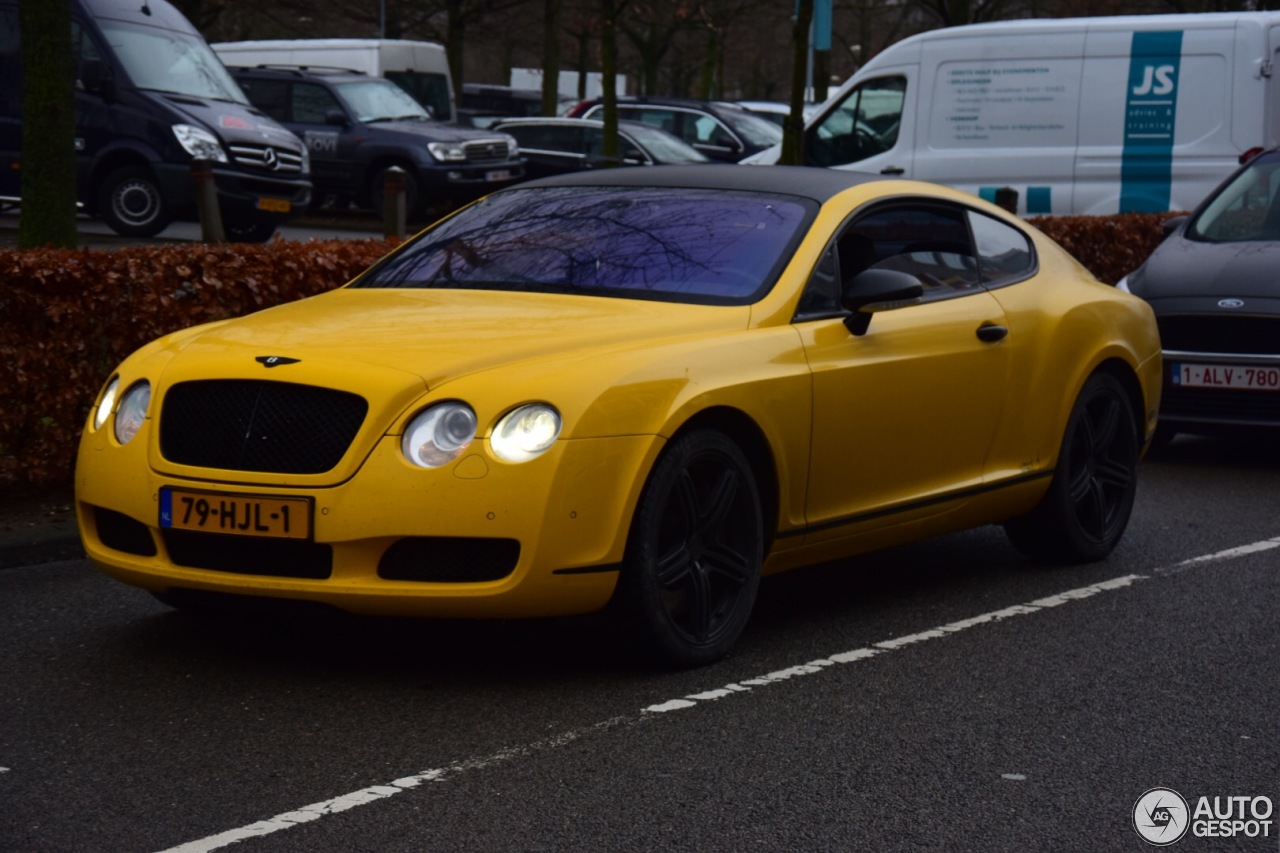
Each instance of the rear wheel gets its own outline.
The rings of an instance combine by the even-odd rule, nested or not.
[[[1049,491],[1032,513],[1004,525],[1014,547],[1029,556],[1051,562],[1066,563],[1098,561],[1111,552],[1126,529],[1136,494],[1139,442],[1132,408],[1120,381],[1108,373],[1097,373],[1087,381],[1072,410]]]
[[[110,173],[102,183],[98,196],[98,211],[108,226],[121,235],[133,237],[153,237],[170,224],[172,217],[162,197],[158,183],[150,170],[143,166],[133,165],[123,167]]]
[[[751,613],[759,583],[763,544],[760,502],[753,474],[740,448],[721,433],[702,429],[676,438],[661,456],[644,488],[632,525],[631,538],[618,592],[620,603],[643,649],[664,661],[684,667],[707,664],[725,655],[738,640]]]

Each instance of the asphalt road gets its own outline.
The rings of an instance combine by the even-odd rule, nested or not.
[[[1170,787],[1188,803],[1173,819],[1192,828],[1171,850],[1276,851],[1280,815],[1250,816],[1280,800],[1280,623],[1280,452],[1273,443],[1182,439],[1144,463],[1138,506],[1127,536],[1111,559],[1085,568],[1028,566],[993,527],[767,580],[741,648],[721,664],[686,672],[654,671],[618,656],[595,621],[444,624],[317,617],[205,621],[169,611],[143,593],[107,580],[81,560],[0,570],[0,851],[178,850],[295,851],[776,850],[1135,851],[1149,848],[1133,828],[1135,803],[1149,788]],[[1200,799],[1247,812],[1236,837],[1202,837],[1224,824],[1193,820]]]

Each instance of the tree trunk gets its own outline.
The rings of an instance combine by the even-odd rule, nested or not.
[[[559,100],[558,83],[561,61],[560,27],[562,0],[544,0],[544,35],[542,93],[541,112],[543,116],[556,116]]]
[[[602,15],[601,40],[603,119],[604,124],[603,157],[608,162],[620,162],[618,135],[618,120],[616,79],[618,62],[617,51],[617,17],[621,0],[602,0]]]
[[[22,202],[19,230],[19,246],[25,248],[47,246],[75,247],[76,243],[75,135],[70,3],[45,0],[22,0],[19,9],[19,31],[21,35],[21,60],[23,69],[21,194]]]
[[[806,84],[809,38],[813,12],[813,0],[798,0],[797,13],[793,25],[793,57],[790,104],[791,110],[784,122],[784,135],[779,163],[785,165],[799,165],[803,163],[803,109]]]

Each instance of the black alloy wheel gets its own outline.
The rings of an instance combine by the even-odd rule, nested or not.
[[[645,650],[672,665],[695,666],[709,663],[727,654],[742,633],[751,612],[759,584],[763,542],[760,502],[752,470],[738,446],[718,431],[697,430],[676,438],[661,456],[644,488],[635,516],[618,595],[632,627]]]
[[[1039,506],[1031,514],[1007,523],[1005,528],[1014,546],[1028,556],[1052,562],[1087,562],[1099,560],[1111,553],[1127,526],[1137,491],[1137,470],[1140,445],[1133,409],[1120,381],[1108,373],[1097,373],[1087,381],[1070,415],[1053,481]]]

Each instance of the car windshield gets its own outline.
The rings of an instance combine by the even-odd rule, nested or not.
[[[782,143],[782,130],[781,126],[745,110],[733,109],[723,109],[719,115],[736,133],[754,146],[767,147]]]
[[[772,285],[816,211],[817,204],[794,197],[703,189],[592,187],[519,188],[494,194],[429,230],[372,269],[352,286],[371,288],[448,288],[568,293],[711,304],[746,304],[760,298]]]
[[[710,161],[699,151],[679,138],[658,129],[637,122],[629,124],[626,130],[651,156],[657,163],[664,164],[698,163]]]
[[[414,119],[427,120],[431,117],[424,107],[398,86],[382,78],[369,79],[337,84],[335,88],[361,122],[397,119]]]
[[[133,84],[141,89],[168,92],[200,98],[248,104],[248,100],[220,61],[204,41],[194,36],[155,27],[135,26],[114,21],[104,21],[102,25],[105,36]]]
[[[1237,242],[1267,240],[1272,241],[1280,240],[1280,151],[1258,157],[1221,187],[1191,224],[1186,233],[1189,238],[1209,242]]]

